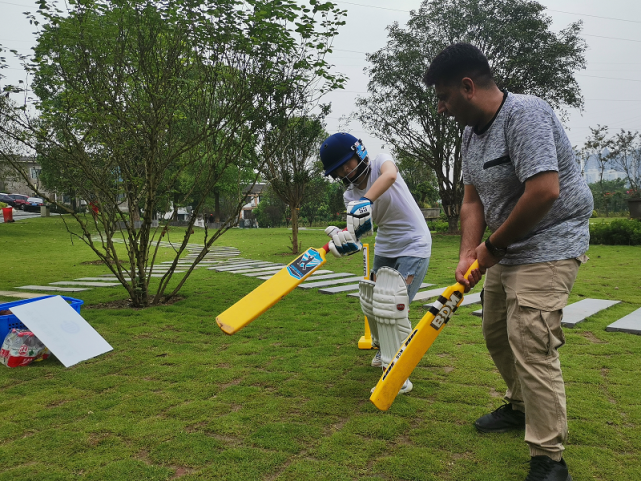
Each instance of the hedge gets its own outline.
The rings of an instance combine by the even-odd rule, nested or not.
[[[641,245],[641,221],[630,219],[616,219],[608,223],[590,223],[590,244],[615,245]]]

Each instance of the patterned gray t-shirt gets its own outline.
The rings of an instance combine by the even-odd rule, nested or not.
[[[555,171],[559,173],[560,195],[546,216],[523,238],[509,246],[507,255],[501,260],[501,264],[508,265],[526,264],[573,258],[587,252],[589,243],[589,229],[588,222],[593,209],[593,200],[590,190],[582,177],[569,140],[551,107],[543,100],[533,96],[508,93],[490,128],[477,135],[471,127],[466,127],[463,135],[462,150],[464,183],[474,185],[483,203],[486,223],[492,232],[499,228],[506,220],[524,191],[524,184],[527,179],[540,172]]]

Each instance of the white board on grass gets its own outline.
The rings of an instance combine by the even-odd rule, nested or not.
[[[28,303],[10,308],[12,313],[56,356],[65,367],[69,367],[83,361],[105,353],[114,349],[86,321],[83,317],[60,296],[54,296],[48,298]]]

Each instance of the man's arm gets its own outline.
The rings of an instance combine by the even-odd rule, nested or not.
[[[455,275],[457,281],[465,285],[466,291],[473,286],[480,280],[482,275],[480,269],[472,271],[469,280],[464,276],[468,268],[477,258],[477,249],[480,243],[486,227],[484,215],[484,208],[476,188],[472,185],[468,184],[464,186],[464,197],[460,213],[461,227],[461,235],[460,258]]]
[[[505,222],[488,238],[492,244],[499,248],[505,248],[516,241],[526,236],[547,214],[558,197],[560,190],[557,171],[547,171],[535,175],[525,181],[525,190]],[[491,255],[484,244],[480,244],[477,248],[476,253],[481,267],[487,269],[501,260]]]

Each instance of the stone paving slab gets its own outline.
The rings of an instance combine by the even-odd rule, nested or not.
[[[432,297],[435,297],[441,294],[446,288],[436,288],[426,291],[418,291],[413,300],[414,301],[420,301],[428,299]],[[360,293],[347,294],[348,297],[354,297],[358,298]],[[423,288],[423,286],[428,287],[435,285],[433,284],[428,284],[424,283],[420,286]]]
[[[602,310],[617,304],[621,301],[610,300],[594,299],[587,298],[565,307],[563,311],[562,327],[573,327],[580,322]]]
[[[259,279],[265,280],[269,279],[274,275],[278,273],[283,268],[275,268],[272,270],[263,271],[257,272],[253,272],[242,274],[243,276],[252,277],[256,277]]]
[[[79,281],[78,281],[58,281],[49,284],[52,285],[60,285],[64,286],[65,285],[74,286],[97,287],[109,287],[120,286],[120,283],[104,282]]]
[[[343,280],[340,278],[354,277],[354,274],[350,273],[342,272],[344,273],[331,273],[319,275],[316,271],[314,278],[315,281],[328,280],[332,279]],[[306,283],[304,283],[300,285],[304,285]]]
[[[347,285],[327,288],[319,289],[319,293],[326,294],[334,294],[343,292],[347,292],[353,290],[359,290],[359,284],[350,284],[352,285]],[[424,288],[435,285],[434,284],[423,283],[419,288]],[[357,294],[356,297],[360,297]]]
[[[444,292],[445,287],[441,288],[437,288],[426,291],[420,291],[414,296],[413,302],[426,300],[430,298],[438,296]],[[359,293],[350,294],[347,296],[354,297],[359,297]],[[434,284],[429,284],[432,285]]]
[[[330,271],[326,274],[320,271],[315,271],[312,275],[316,281],[332,279],[345,278],[355,276],[351,273],[334,273]],[[271,278],[271,276],[267,276],[263,277],[257,277],[260,279],[267,280]],[[307,280],[304,282],[308,282]]]
[[[221,262],[219,261],[213,261],[201,260],[198,265],[213,265],[218,264]],[[189,266],[193,264],[193,261],[179,261],[175,264],[181,267],[181,265],[185,266]],[[159,265],[167,266],[172,265],[174,261],[164,261]]]
[[[563,310],[563,315],[562,326],[571,328],[580,322],[602,310],[606,309],[611,306],[620,303],[620,301],[593,299],[587,298],[572,304],[566,306]],[[472,314],[477,316],[482,317],[482,309],[473,312]]]
[[[245,264],[241,264],[233,266],[217,266],[207,267],[208,270],[213,270],[217,272],[234,272],[240,270],[246,269],[250,269],[254,267],[259,268],[274,266],[275,264],[265,262],[267,263]]]
[[[21,289],[38,291],[59,292],[79,292],[83,291],[92,290],[90,288],[72,287],[66,287],[46,286],[28,285],[26,286],[14,287],[17,289]]]
[[[273,266],[267,267],[256,268],[254,269],[244,268],[240,270],[236,270],[232,273],[239,274],[244,274],[256,272],[257,273],[259,272],[264,273],[273,271],[277,272],[285,266],[284,264],[274,264]]]
[[[116,276],[110,275],[109,276],[103,275],[105,276],[97,277],[86,277],[73,279],[76,281],[107,281],[113,279],[117,279]]]
[[[224,272],[228,272],[236,274],[237,273],[244,273],[253,271],[261,269],[268,269],[270,270],[275,268],[282,269],[286,265],[282,264],[273,263],[269,262],[262,265],[258,264],[250,266],[236,266],[225,270]]]
[[[606,331],[613,332],[622,332],[634,334],[641,335],[641,308],[640,308],[622,318],[606,327]]]
[[[351,277],[355,275],[350,272],[335,272],[324,274],[319,275],[319,270],[311,274],[314,276],[314,280],[321,281],[329,279],[337,279],[341,277]],[[266,277],[258,277],[264,280],[271,279],[271,275]]]
[[[41,293],[17,292],[11,291],[0,291],[0,296],[5,297],[9,297],[25,299],[29,299],[41,297],[44,295]]]
[[[110,275],[103,275],[102,278],[104,279],[111,280],[116,279],[118,278],[114,275],[108,274]],[[161,278],[166,274],[155,273],[147,276],[155,278]],[[174,271],[174,274],[184,273],[186,271]],[[125,276],[127,280],[129,277]]]
[[[481,296],[480,292],[478,293],[470,293],[466,294],[462,302],[459,307],[464,307],[464,306],[476,304],[481,302]],[[422,307],[429,307],[433,304],[426,304]],[[442,289],[438,295],[443,292]]]
[[[272,271],[256,272],[253,273],[241,274],[248,277],[257,277],[258,279],[267,280],[271,278],[271,276],[281,271],[283,268],[276,268]],[[327,274],[331,274],[334,272],[330,270],[318,270],[311,274],[311,278],[320,275]]]
[[[362,276],[356,276],[354,277],[348,277],[329,280],[316,282],[306,282],[297,286],[298,288],[305,289],[310,289],[320,287],[333,286],[346,283],[350,283],[362,279]]]
[[[214,270],[218,272],[234,271],[236,270],[245,269],[253,267],[267,267],[275,265],[271,262],[257,262],[255,263],[249,263],[240,265],[232,266],[217,266],[207,268],[210,270]]]

